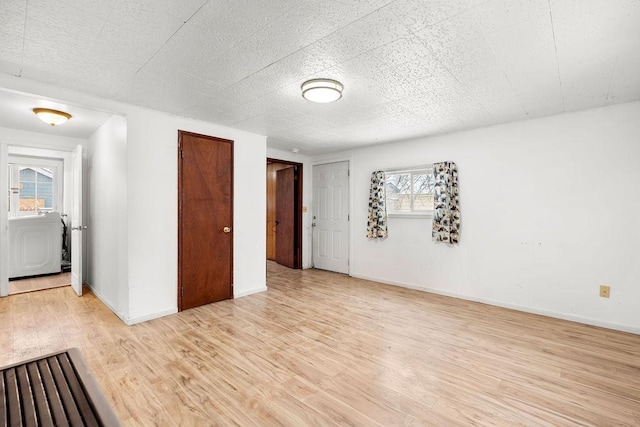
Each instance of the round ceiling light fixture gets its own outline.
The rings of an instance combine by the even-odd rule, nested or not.
[[[302,91],[302,96],[309,101],[320,103],[330,103],[339,100],[342,96],[343,86],[340,82],[330,79],[314,79],[304,82],[301,87]]]
[[[44,108],[34,108],[33,111],[38,117],[41,120],[45,123],[49,124],[53,127],[54,126],[63,124],[73,117],[68,113],[56,110]]]

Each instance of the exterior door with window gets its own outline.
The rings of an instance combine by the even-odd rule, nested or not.
[[[347,274],[349,273],[349,163],[346,161],[314,166],[313,226],[313,263],[315,268]]]

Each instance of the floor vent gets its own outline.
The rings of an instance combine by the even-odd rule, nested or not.
[[[63,352],[28,361],[2,368],[0,382],[0,426],[119,426],[120,424],[95,380],[89,371],[77,349],[70,349]]]

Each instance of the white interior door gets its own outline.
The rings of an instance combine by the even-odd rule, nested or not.
[[[346,161],[314,166],[314,177],[313,184],[314,188],[313,207],[313,264],[315,268],[348,274],[349,272],[349,163]]]
[[[72,286],[75,292],[80,296],[82,295],[83,273],[82,265],[83,257],[83,235],[85,228],[83,225],[83,215],[82,208],[83,204],[82,197],[82,181],[83,173],[82,169],[83,163],[82,146],[78,145],[73,151],[72,155],[73,175],[73,196],[71,218],[71,266]]]

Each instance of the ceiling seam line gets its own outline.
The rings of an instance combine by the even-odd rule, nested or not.
[[[109,21],[109,19],[111,16],[116,6],[117,2],[114,2],[111,7],[108,14],[103,23],[95,39],[97,43],[97,41],[103,33],[104,29]]]
[[[492,0],[485,0],[483,2],[465,9],[446,18],[428,25],[417,30],[418,32],[427,29],[427,28],[435,26],[448,21],[469,11],[480,7],[487,3],[488,3]],[[415,35],[414,31],[409,30],[414,34]]]
[[[401,23],[409,32],[413,36],[428,50],[434,60],[457,82],[463,89],[468,96],[475,101],[491,116],[491,115],[484,105],[481,104],[477,97],[469,92],[465,84],[459,80],[457,76],[444,64],[442,62],[428,44],[427,41],[418,36],[415,31],[414,31],[405,24]],[[483,1],[484,2],[466,9],[439,22],[431,25],[432,26],[444,22],[489,2],[490,0]],[[392,14],[398,19],[400,18],[392,11]],[[430,26],[427,26],[417,31],[422,31]]]
[[[256,34],[261,30],[296,7],[297,6],[292,6],[283,12],[274,19],[258,28],[258,29],[224,51],[219,54],[215,55],[214,59],[217,59],[224,55],[243,43],[245,41]],[[290,56],[310,45],[307,45],[284,57],[258,70],[254,73],[250,75],[227,86],[230,87],[236,84],[241,82],[251,76],[267,68],[277,62]],[[310,44],[314,44],[319,40],[317,40]],[[208,3],[208,1],[204,4]]]
[[[529,114],[528,110],[525,108],[520,98],[515,90],[514,91],[513,85],[510,78],[509,77],[508,73],[506,71],[502,71],[511,89],[512,93],[514,93],[523,112],[528,116]]]
[[[349,25],[351,25],[379,11],[394,2],[394,0],[354,20],[310,43],[276,60],[243,78],[227,86],[231,87],[247,79],[279,62],[292,56],[301,51],[314,45],[324,39],[334,34]],[[229,51],[240,44],[240,42],[221,54],[216,56],[216,58]],[[248,37],[250,37],[258,32],[258,30]],[[285,12],[278,17],[282,16],[287,13]],[[332,66],[326,69],[334,68]],[[290,11],[293,7],[289,9]],[[390,42],[386,44],[392,43]]]
[[[26,0],[25,4],[24,21],[22,39],[22,45],[20,63],[20,69],[19,69],[17,77],[21,78],[22,76],[24,65],[24,60],[26,40],[26,31],[28,14],[29,0]]]
[[[553,16],[551,4],[551,0],[547,0],[549,9],[549,14],[551,26],[552,35],[554,44],[554,50],[555,54],[556,64],[558,79],[560,87],[560,94],[562,99],[563,107],[563,111],[566,111],[566,107],[565,103],[564,94],[562,88],[562,81],[560,73],[559,61],[558,56],[557,42],[555,32]]]
[[[614,77],[618,62],[619,62],[619,57],[616,57],[611,73],[611,74],[607,88],[607,94],[606,92],[605,102],[608,103],[610,99],[611,85],[612,87]]]
[[[289,11],[295,8],[297,6],[292,6],[274,19],[268,23],[265,24],[243,39],[226,50],[215,56],[215,59],[219,58],[228,52],[240,45],[244,41],[258,33],[263,28],[264,28],[272,22],[286,14]],[[208,4],[209,0],[207,0],[200,8],[179,27],[169,38],[136,72],[136,74],[164,47],[173,36],[207,4]],[[290,56],[306,47],[306,46],[286,56],[269,64],[253,73],[225,87],[224,89],[231,87],[247,79],[257,73],[269,67],[277,62]],[[191,108],[197,104],[187,108],[187,109]],[[317,42],[317,40],[312,43],[312,44]]]
[[[208,4],[208,0],[207,0],[195,11],[184,21],[182,23],[165,41],[138,69],[133,75],[136,75],[156,56],[167,44],[195,15],[207,4]]]

